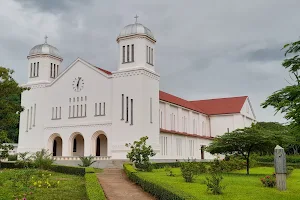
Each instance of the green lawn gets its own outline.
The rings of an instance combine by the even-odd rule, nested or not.
[[[70,175],[60,173],[50,172],[43,171],[42,173],[51,174],[51,179],[55,180],[60,182],[58,187],[54,188],[39,188],[35,189],[32,196],[28,196],[27,200],[33,200],[31,199],[40,200],[87,200],[85,186],[85,182],[84,177],[80,176]],[[14,193],[11,187],[11,180],[8,180],[17,172],[18,168],[13,170],[0,170],[0,200],[8,200],[13,199],[12,197]],[[36,169],[35,172],[39,172]]]
[[[180,168],[173,168],[173,172],[177,175],[175,177],[171,177],[166,175],[164,169],[158,169],[151,172],[136,172],[143,178],[150,180],[159,184],[163,186],[176,189],[179,192],[183,192],[196,198],[193,199],[210,200],[266,200],[270,199],[275,200],[300,200],[300,169],[295,169],[292,174],[287,181],[287,191],[279,191],[275,188],[269,188],[263,187],[259,179],[261,176],[258,174],[264,174],[268,175],[273,173],[274,169],[269,167],[260,167],[256,168],[250,169],[251,176],[244,175],[246,170],[236,171],[229,174],[224,174],[223,184],[225,187],[224,194],[220,195],[215,195],[209,194],[206,190],[206,185],[203,183],[205,179],[205,174],[197,176],[194,183],[188,183],[184,182],[180,172]]]

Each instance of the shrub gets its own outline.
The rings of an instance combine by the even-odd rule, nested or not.
[[[274,155],[266,155],[262,156],[258,156],[257,159],[258,162],[274,162]],[[287,155],[286,158],[286,162],[289,163],[300,163],[300,155]]]
[[[260,179],[262,183],[265,187],[274,187],[276,184],[276,174],[274,173],[271,175],[269,175],[265,177]]]
[[[158,199],[165,200],[170,200],[168,199],[177,200],[192,199],[192,197],[177,190],[169,187],[165,187],[156,183],[141,177],[139,175],[132,165],[124,163],[123,167],[125,172],[130,180],[142,187],[143,190],[151,194]]]
[[[90,155],[91,156],[85,157],[80,157],[80,161],[81,159],[82,164],[77,164],[81,167],[88,167],[92,165],[92,164],[96,162],[97,161],[93,161],[94,157]]]
[[[8,161],[16,161],[17,159],[17,154],[13,155],[9,155],[8,157]]]
[[[85,173],[95,173],[95,169],[91,167],[87,167],[86,169],[85,167]]]
[[[180,166],[181,172],[183,177],[186,182],[193,182],[194,176],[200,173],[201,172],[198,172],[199,167],[197,166],[199,166],[197,162],[188,160],[187,162],[181,162]]]
[[[295,168],[291,166],[287,166],[287,176],[290,176],[294,169]]]
[[[34,156],[33,154],[33,159],[34,159],[33,163],[36,168],[45,169],[50,169],[50,168],[54,161],[52,157],[51,153],[48,152],[48,150],[43,149],[40,151],[35,152]]]
[[[225,172],[230,172],[234,170],[238,170],[242,169],[246,167],[246,162],[243,160],[237,157],[232,157],[228,158],[227,156],[227,158],[223,160],[215,159],[214,160],[210,165],[210,171],[215,172],[220,172],[218,173]],[[250,163],[252,163],[251,160]]]
[[[165,166],[164,170],[165,170],[167,176],[171,176],[174,177],[175,175],[172,170],[169,166]]]
[[[153,168],[156,169],[165,168],[163,167],[168,166],[172,168],[176,168],[180,167],[180,162],[172,162],[170,163],[152,163]]]
[[[29,152],[25,152],[23,153],[19,153],[18,156],[18,160],[16,161],[16,165],[20,168],[27,168],[31,166],[32,166],[32,156],[29,155]]]
[[[54,188],[59,186],[60,181],[54,180],[52,178],[51,173],[47,173],[41,172],[42,173],[39,173],[35,176],[33,176],[32,175],[31,180],[33,187],[38,188]]]
[[[134,163],[135,167],[143,171],[152,171],[153,167],[150,162],[150,157],[152,157],[156,155],[151,146],[152,145],[147,146],[146,141],[148,138],[146,135],[145,137],[141,137],[139,141],[134,141],[134,143],[133,144],[127,143],[125,145],[126,147],[130,147],[131,151],[129,153],[128,151],[127,158],[131,159],[129,160]]]
[[[85,174],[85,168],[81,167],[68,166],[58,165],[51,165],[49,169],[49,170],[61,173],[76,175],[84,176]]]
[[[206,182],[205,182],[207,186],[207,191],[213,192],[212,193],[212,194],[217,195],[222,194],[222,190],[226,188],[220,184],[223,179],[222,175],[218,173],[214,173],[214,172],[210,174],[210,177],[206,177]]]
[[[85,174],[86,189],[87,195],[89,200],[105,200],[106,198],[100,184],[99,183],[95,173],[89,173]],[[87,167],[86,169],[88,169]]]

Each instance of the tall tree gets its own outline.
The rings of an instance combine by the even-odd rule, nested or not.
[[[238,129],[234,131],[224,134],[215,138],[211,144],[205,149],[212,154],[220,153],[221,154],[236,154],[242,156],[246,161],[247,174],[249,174],[250,164],[250,155],[255,152],[259,153],[266,152],[272,152],[277,143],[286,143],[285,140],[284,135],[277,132],[270,128],[271,127],[273,128],[279,125],[275,123],[271,124],[262,123],[252,124],[252,127],[247,127],[243,129]]]
[[[284,45],[283,49],[286,49],[285,55],[287,58],[282,62],[283,67],[287,69],[291,75],[290,85],[283,88],[275,92],[270,96],[260,105],[264,108],[271,106],[275,108],[275,113],[279,112],[283,113],[285,118],[290,121],[297,126],[300,126],[300,77],[299,73],[300,65],[300,60],[299,56],[300,48],[300,40],[298,41]]]
[[[14,72],[13,70],[1,67],[0,68],[0,149],[2,149],[0,156],[5,157],[7,154],[7,150],[12,147],[10,146],[3,145],[3,143],[10,142],[16,142],[18,135],[19,116],[23,109],[21,105],[21,93],[28,88],[23,88],[19,86],[17,82],[13,79],[12,75]]]

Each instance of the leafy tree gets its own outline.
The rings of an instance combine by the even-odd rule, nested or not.
[[[13,147],[12,145],[6,145],[5,143],[9,142],[9,139],[7,137],[7,133],[5,131],[1,131],[0,129],[0,161],[1,163],[1,159],[7,158],[8,156],[8,151],[14,148]]]
[[[283,134],[279,134],[271,130],[271,131],[263,127],[268,125],[264,124],[257,123],[252,125],[251,127],[247,127],[243,129],[238,129],[234,131],[225,134],[221,136],[216,137],[212,143],[206,148],[207,151],[213,154],[219,153],[224,154],[236,154],[242,156],[246,160],[247,174],[249,174],[250,162],[250,157],[251,153],[255,152],[259,153],[266,152],[271,152],[277,144],[286,143],[286,139]]]
[[[288,69],[291,78],[293,82],[289,85],[275,92],[270,96],[260,105],[264,108],[271,106],[275,108],[275,114],[279,112],[283,113],[285,118],[300,127],[300,74],[299,76],[300,62],[299,54],[300,50],[300,40],[298,41],[284,45],[283,49],[286,49],[285,56],[292,56],[285,59],[282,64],[284,68]]]
[[[150,144],[149,147],[146,143],[146,141],[148,138],[146,135],[145,137],[141,137],[139,141],[134,141],[134,143],[133,144],[127,143],[125,145],[126,147],[130,147],[131,149],[131,151],[127,153],[127,158],[129,158],[131,162],[133,162],[137,168],[143,170],[147,171],[151,171],[151,167],[150,158],[151,157],[155,156],[156,154],[153,150]]]
[[[1,134],[0,145],[4,143],[2,142],[17,142],[18,136],[19,116],[23,109],[21,105],[21,93],[28,88],[23,88],[19,86],[17,82],[13,79],[12,75],[14,72],[13,70],[1,67],[0,68],[0,130]],[[6,134],[7,139],[3,138]],[[4,148],[0,146],[0,150]]]

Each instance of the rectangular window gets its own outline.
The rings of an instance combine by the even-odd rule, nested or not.
[[[154,61],[153,56],[153,47],[151,50],[152,57],[151,55],[152,60],[151,64],[153,64],[153,59]]]
[[[105,117],[105,101],[103,104],[103,114]]]
[[[125,46],[123,46],[123,50],[122,57],[123,63],[125,63]]]
[[[61,119],[61,107],[59,107],[59,119]]]
[[[33,78],[34,77],[36,76],[36,63],[34,63]]]
[[[54,107],[52,107],[52,119],[54,119]]]
[[[76,117],[79,117],[79,105],[77,105],[76,108],[77,108],[77,112],[75,113],[77,113]]]
[[[33,128],[32,127],[32,116],[33,108],[31,106],[30,111],[30,128],[29,129]]]
[[[133,125],[133,99],[131,99],[131,123],[129,124]]]
[[[53,66],[54,69],[53,76],[55,79],[56,75],[56,64],[54,64],[54,68]]]
[[[80,105],[81,109],[80,115],[82,118],[83,114],[83,105]]]
[[[27,121],[26,132],[28,132],[29,122],[29,109],[27,109]]]
[[[131,61],[134,62],[134,44],[132,44],[131,47]]]
[[[34,115],[33,124],[33,128],[35,125],[35,123],[36,119],[35,121],[36,117],[36,104],[34,104]]]
[[[101,117],[101,103],[99,103],[99,114]]]
[[[30,71],[30,77],[33,77],[32,71],[33,72],[32,68],[33,64],[31,62]]]
[[[122,106],[121,116],[121,120],[124,120],[124,94],[122,94],[122,104],[121,108]]]
[[[51,79],[53,76],[53,64],[51,63],[50,71],[51,69],[50,74]]]
[[[56,69],[57,75],[56,76],[60,75],[59,74],[59,65],[57,65],[57,71]]]
[[[73,117],[75,117],[75,105],[73,105]]]
[[[131,62],[129,60],[129,54],[130,52],[129,45],[127,45],[127,62]]]
[[[148,55],[149,61],[148,61],[151,65],[151,56],[150,53],[151,55],[151,50],[150,49],[152,48],[148,47]]]
[[[85,104],[85,115],[84,115],[86,118],[87,114],[87,104]]]
[[[95,116],[97,116],[97,103],[95,103]]]
[[[126,97],[126,122],[128,122],[128,97]]]
[[[37,62],[37,78],[39,75],[39,62]]]
[[[153,123],[152,118],[152,98],[150,98],[150,123]]]
[[[59,118],[58,117],[58,109],[59,108],[55,107],[55,119]]]
[[[71,106],[69,106],[69,119],[71,116]]]

